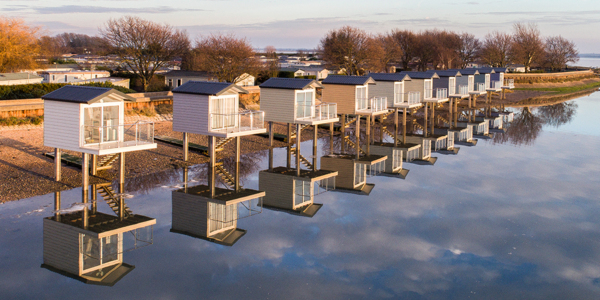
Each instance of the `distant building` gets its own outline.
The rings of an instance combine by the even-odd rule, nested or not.
[[[110,73],[107,71],[42,71],[37,73],[43,77],[43,83],[75,83],[87,80],[99,78],[103,78],[110,77]]]
[[[171,90],[178,87],[189,81],[211,81],[218,82],[217,78],[209,73],[204,71],[191,71],[173,70],[164,74],[165,78],[165,83]],[[241,86],[254,86],[255,81],[255,77],[247,73],[244,73],[235,79],[236,85]]]
[[[42,77],[31,73],[0,73],[0,85],[14,85],[31,84],[42,83],[43,79]]]
[[[519,72],[523,73],[526,72],[526,68],[525,65],[519,64],[509,64],[507,67],[507,71],[512,73]]]
[[[76,83],[88,83],[101,82],[99,83],[109,82],[115,86],[118,86],[123,87],[129,89],[130,87],[130,79],[126,78],[112,77],[105,77],[101,78],[96,78],[87,80],[83,80]]]

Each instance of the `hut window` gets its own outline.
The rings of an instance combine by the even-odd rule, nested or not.
[[[168,85],[169,87],[173,87],[173,79],[168,79]]]
[[[403,88],[403,83],[399,82],[395,82],[397,83],[394,83],[394,103],[402,103],[403,97],[402,98]]]
[[[355,164],[354,186],[355,185],[357,185],[365,183],[366,178],[366,165],[362,164]]]
[[[117,141],[119,132],[119,105],[114,105],[110,105],[86,107],[84,111],[84,144],[90,144],[111,141]]]
[[[182,84],[182,79],[178,79],[177,82],[177,86],[181,86]]]
[[[393,154],[392,167],[394,171],[402,167],[402,150],[397,149],[393,149]]]
[[[237,204],[226,205],[215,203],[209,203],[209,234],[213,234],[230,228],[235,226],[235,222],[237,215]]]
[[[119,239],[117,234],[105,237],[99,239],[88,235],[82,234],[82,243],[81,252],[83,255],[83,269],[85,270],[103,265],[104,264],[115,261],[119,259]]]
[[[220,97],[212,97],[211,102],[211,109],[212,129],[221,129],[226,128],[235,127],[237,122],[238,108],[237,102],[235,96],[224,96]]]

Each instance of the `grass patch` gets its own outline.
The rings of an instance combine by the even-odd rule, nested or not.
[[[567,93],[572,93],[584,90],[596,88],[600,88],[600,82],[595,82],[587,84],[576,86],[568,87],[564,87],[542,88],[516,88],[513,90],[522,90],[537,91],[541,91],[552,92],[560,94]]]
[[[14,117],[4,118],[0,118],[0,126],[7,126],[28,125],[40,125],[43,121],[43,116],[38,116],[40,117],[30,117],[20,118]]]
[[[156,111],[153,109],[149,107],[145,107],[141,109],[136,108],[130,109],[132,110],[127,111],[127,115],[141,115],[143,116],[152,117],[156,115]]]
[[[155,109],[157,113],[163,115],[172,114],[173,112],[173,108],[172,104],[160,104],[155,106]]]

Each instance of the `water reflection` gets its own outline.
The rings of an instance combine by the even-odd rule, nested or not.
[[[82,205],[75,205],[66,210],[61,209],[61,192],[56,192],[54,196],[55,215],[43,219],[43,262],[42,267],[65,276],[90,284],[113,286],[136,267],[124,262],[122,253],[149,245],[153,243],[153,225],[157,223],[155,219],[141,215],[133,214],[126,204],[123,197],[117,197],[109,193],[113,189],[107,184],[102,184],[100,193],[116,215],[99,212],[97,208],[98,204],[96,200],[96,185],[92,186],[92,201],[88,204],[87,194],[82,195]]]

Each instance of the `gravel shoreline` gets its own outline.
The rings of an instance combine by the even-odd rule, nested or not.
[[[81,170],[77,168],[63,165],[61,182],[55,182],[53,178],[53,160],[43,155],[47,152],[52,152],[53,148],[43,147],[43,126],[23,126],[19,128],[0,128],[0,203],[46,194],[52,192],[72,189],[81,186]],[[157,141],[158,147],[152,150],[132,152],[126,154],[126,178],[131,179],[196,165],[208,162],[208,156],[191,151],[188,162],[182,161],[183,151],[181,147],[172,145]],[[182,139],[182,134],[172,131],[172,124],[168,115],[154,117],[129,117],[129,121],[133,119],[155,120],[155,136],[161,135]],[[252,153],[257,151],[269,149],[267,138],[255,136],[242,137],[241,148],[243,154]],[[516,91],[507,95],[507,100],[494,99],[492,105],[504,104],[508,106],[513,103],[545,95],[548,92],[530,91]],[[97,176],[90,176],[90,184],[100,183],[115,180],[118,175],[118,167],[112,169],[98,172]],[[208,144],[206,136],[190,134],[190,142],[204,145]],[[283,124],[277,124],[273,127],[277,133],[287,134],[287,127]],[[221,158],[233,156],[232,145],[228,145],[225,151],[219,154]],[[303,140],[308,140],[312,138],[312,128],[303,131]],[[479,108],[484,105],[485,96],[481,96],[477,102]],[[286,143],[275,141],[274,147],[284,147]],[[320,136],[328,135],[327,131],[321,129]],[[79,153],[64,151],[74,155],[80,155]],[[466,101],[462,101],[461,106],[466,105]]]

